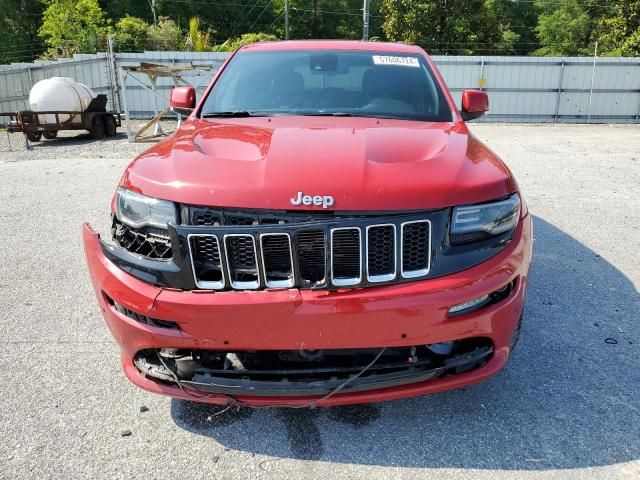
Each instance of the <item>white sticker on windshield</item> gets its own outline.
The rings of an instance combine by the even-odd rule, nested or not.
[[[420,65],[418,59],[415,57],[405,57],[391,56],[387,56],[373,55],[373,61],[375,65],[392,65],[396,66],[417,67],[419,68]]]

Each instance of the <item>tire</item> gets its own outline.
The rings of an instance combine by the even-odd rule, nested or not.
[[[58,132],[59,131],[47,131],[43,132],[43,137],[46,139],[51,140],[57,138]]]
[[[96,139],[101,139],[105,137],[105,124],[99,116],[95,116],[92,121],[92,125],[89,131],[91,138]]]
[[[105,127],[105,133],[106,137],[112,137],[116,135],[117,125],[116,127],[116,122],[113,116],[111,115],[107,115],[103,117],[103,119]]]
[[[28,140],[32,142],[38,142],[41,140],[42,136],[42,132],[30,132],[26,134]]]

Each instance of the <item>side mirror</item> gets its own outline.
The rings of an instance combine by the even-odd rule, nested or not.
[[[196,96],[195,89],[190,86],[184,86],[182,87],[177,87],[172,89],[169,102],[172,110],[183,115],[189,115],[196,105]]]
[[[477,119],[486,113],[489,109],[489,101],[486,92],[478,90],[465,90],[462,94],[462,103],[461,116],[466,121]]]

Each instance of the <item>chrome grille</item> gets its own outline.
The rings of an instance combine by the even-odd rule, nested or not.
[[[264,288],[334,288],[357,287],[423,277],[429,274],[431,257],[431,225],[429,220],[417,220],[367,224],[367,219],[353,218],[319,221],[315,225],[290,223],[284,223],[245,226],[235,225],[198,227],[191,229],[209,233],[189,233],[189,248],[197,288],[220,290],[225,289],[252,290]]]

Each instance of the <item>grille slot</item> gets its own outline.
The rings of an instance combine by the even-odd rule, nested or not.
[[[317,285],[325,282],[326,272],[326,244],[324,231],[320,230],[306,230],[298,233],[296,239],[296,249],[298,264],[299,275],[302,281],[307,287]]]
[[[407,278],[411,278],[423,276],[429,272],[430,262],[430,248],[431,232],[430,223],[427,219],[402,223],[401,227],[402,233],[402,249],[401,253],[402,259],[402,277]]]
[[[200,288],[215,289],[222,289],[225,285],[219,240],[215,235],[189,235],[189,244],[194,274],[197,286]]]
[[[222,216],[214,211],[207,210],[201,209],[192,212],[191,224],[199,226],[211,226],[218,225],[222,224]]]
[[[255,241],[253,235],[243,234],[230,234],[224,236],[226,257],[229,270],[229,276],[232,288],[241,289],[256,289],[260,286],[259,277],[257,266],[257,257]]]
[[[259,223],[258,222],[257,218],[251,216],[235,215],[225,215],[224,220],[225,225],[234,226],[247,226]]]
[[[356,227],[332,228],[331,263],[332,261],[332,281],[335,286],[346,286],[355,285],[361,282],[362,261],[360,235],[360,229]]]
[[[380,282],[392,280],[396,277],[396,229],[394,224],[386,224],[384,225],[373,225],[367,227],[367,279],[372,282]]]
[[[270,234],[261,234],[261,249],[265,283],[268,288],[289,288],[294,285],[293,262],[291,243],[289,235],[277,233]]]

